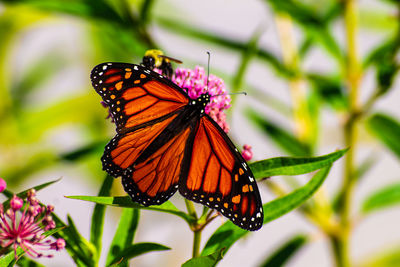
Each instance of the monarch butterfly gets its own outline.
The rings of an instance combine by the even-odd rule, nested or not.
[[[263,220],[263,211],[261,199],[255,179],[248,165],[226,134],[214,120],[204,112],[205,106],[209,103],[212,96],[206,92],[196,99],[190,99],[185,91],[167,78],[143,66],[125,63],[103,63],[96,66],[90,74],[93,87],[107,105],[116,124],[117,135],[106,145],[102,160],[103,169],[114,177],[121,176],[124,189],[134,201],[146,206],[159,205],[168,200],[177,190],[187,199],[200,203],[218,211],[241,228],[253,231],[261,228]]]

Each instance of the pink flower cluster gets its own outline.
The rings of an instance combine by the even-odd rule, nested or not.
[[[60,238],[53,242],[47,238],[44,232],[55,228],[55,223],[51,215],[55,207],[48,205],[47,207],[41,206],[36,196],[36,190],[32,189],[28,191],[26,202],[22,199],[15,195],[13,197],[10,201],[10,208],[4,212],[4,206],[0,203],[0,245],[5,248],[12,246],[17,259],[17,248],[20,247],[31,257],[51,257],[53,256],[48,254],[44,255],[41,251],[48,250],[59,250],[65,248],[65,241],[61,238]],[[24,203],[26,203],[24,208],[23,209]]]
[[[253,156],[252,147],[249,145],[245,144],[244,146],[243,144],[243,149],[241,154],[243,158],[247,161],[251,160]]]
[[[211,116],[220,126],[225,132],[229,132],[229,126],[226,121],[226,115],[223,110],[230,108],[231,97],[227,94],[224,82],[223,80],[214,75],[210,74],[208,78],[208,89],[207,86],[207,75],[202,67],[196,66],[194,70],[181,68],[176,69],[175,73],[172,78],[172,81],[186,91],[191,99],[196,99],[202,94],[207,93],[212,96],[211,101],[206,107],[205,112]]]

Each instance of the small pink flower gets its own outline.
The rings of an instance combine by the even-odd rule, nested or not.
[[[0,192],[3,192],[6,188],[7,185],[4,179],[0,178]]]
[[[45,231],[55,228],[55,223],[50,213],[54,210],[54,206],[42,207],[37,199],[35,190],[32,189],[28,191],[25,208],[21,210],[24,204],[24,200],[14,195],[10,202],[11,208],[4,212],[3,204],[0,204],[0,246],[5,248],[11,246],[14,250],[15,256],[17,259],[17,248],[20,247],[31,257],[53,257],[49,254],[44,255],[42,251],[51,249],[58,250],[65,247],[65,242],[63,239],[59,239],[55,242],[53,242],[44,235]]]
[[[252,147],[249,145],[246,144],[243,146],[242,157],[247,161],[251,160],[253,156]]]
[[[10,202],[10,205],[13,211],[16,211],[22,208],[23,204],[23,200],[15,195],[14,195]]]
[[[59,238],[56,240],[57,241],[51,244],[51,248],[57,251],[65,248],[66,244],[65,240],[61,238]]]
[[[171,80],[186,91],[191,99],[195,99],[207,92],[211,97],[211,102],[205,107],[205,112],[213,118],[225,132],[229,132],[229,126],[226,121],[226,117],[224,110],[230,107],[231,98],[227,93],[223,80],[212,74],[210,74],[208,78],[207,75],[202,67],[196,66],[194,70],[189,69],[177,68]],[[208,89],[207,86],[207,77],[208,79]]]

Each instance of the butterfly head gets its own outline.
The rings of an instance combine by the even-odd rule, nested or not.
[[[205,106],[206,108],[207,104],[209,104],[211,96],[207,93],[205,93],[201,95],[196,99],[194,99],[188,104],[194,107],[195,109],[199,110],[201,114],[204,114],[205,110]]]

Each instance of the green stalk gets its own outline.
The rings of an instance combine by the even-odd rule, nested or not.
[[[188,211],[188,214],[191,216],[196,220],[197,220],[197,216],[195,208],[193,202],[192,202],[189,200],[185,199],[185,203]]]
[[[348,53],[347,56],[347,65],[346,74],[349,91],[349,102],[348,119],[344,127],[344,138],[345,146],[350,148],[345,158],[344,177],[341,191],[342,198],[341,200],[342,206],[339,212],[341,228],[342,230],[338,237],[332,240],[337,266],[346,267],[350,266],[349,251],[349,241],[352,230],[352,222],[350,213],[355,180],[353,176],[355,169],[355,156],[357,137],[357,122],[359,111],[359,104],[358,100],[360,79],[361,75],[360,70],[360,65],[358,57],[358,45],[356,40],[358,29],[358,17],[357,0],[345,0],[344,15]]]
[[[193,218],[193,222],[191,223],[190,224],[190,229],[193,231],[194,235],[193,242],[193,246],[192,257],[194,258],[199,256],[200,249],[201,235],[202,228],[198,228],[198,220],[196,211],[193,202],[186,199],[185,198],[185,202],[188,212],[188,214]]]
[[[192,257],[194,258],[199,256],[200,254],[200,249],[201,235],[202,231],[200,230],[195,230],[194,233],[193,246]]]

